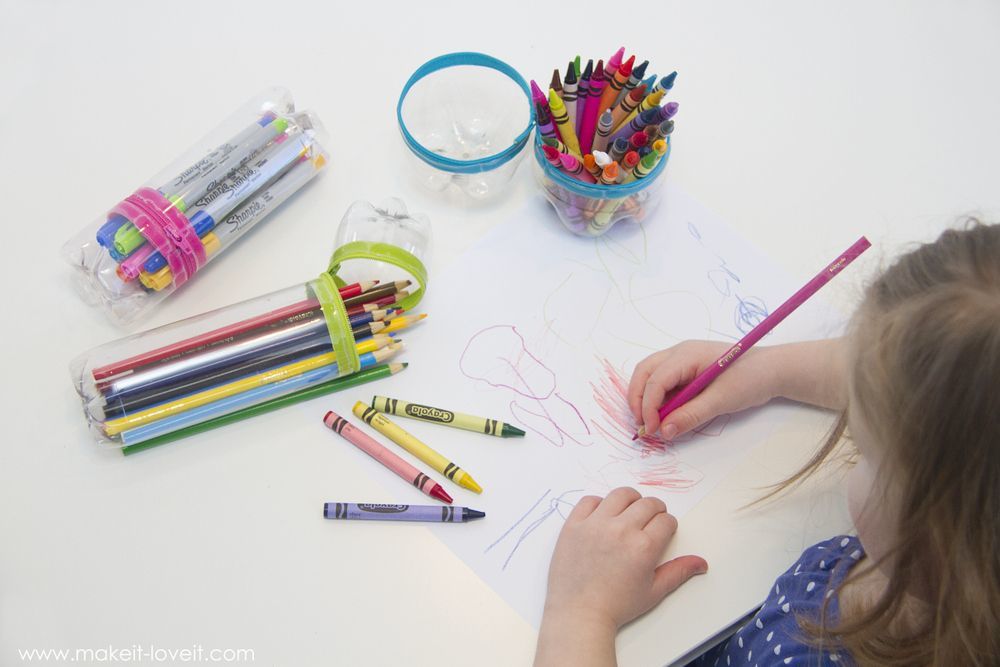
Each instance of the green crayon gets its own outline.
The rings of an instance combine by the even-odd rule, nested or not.
[[[459,413],[421,404],[412,403],[382,396],[374,396],[371,403],[371,407],[380,412],[393,415],[410,418],[499,437],[525,436],[525,431],[498,420]]]

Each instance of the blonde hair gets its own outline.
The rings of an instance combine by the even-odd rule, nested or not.
[[[890,579],[882,597],[865,611],[843,610],[836,625],[802,623],[819,645],[843,647],[859,665],[1000,665],[1000,225],[984,225],[971,220],[964,230],[947,230],[936,240],[901,257],[870,285],[852,322],[851,401],[848,409],[863,419],[882,453],[892,479],[881,479],[883,488],[892,487],[899,515],[893,548],[883,559]],[[813,473],[833,452],[846,423],[843,414],[829,440],[805,467],[779,486],[786,489]],[[908,615],[906,600],[913,595],[925,602],[927,614]],[[871,569],[850,575],[848,582],[865,576]]]

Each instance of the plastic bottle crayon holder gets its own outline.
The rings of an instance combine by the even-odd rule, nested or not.
[[[662,175],[667,165],[671,150],[671,140],[667,137],[667,151],[646,177],[626,184],[608,186],[583,182],[558,169],[546,160],[536,133],[536,141],[534,147],[536,179],[563,225],[573,233],[584,236],[597,236],[605,233],[617,223],[627,219],[642,221],[655,209],[662,197]]]
[[[396,109],[398,125],[406,146],[416,158],[421,183],[433,191],[444,191],[451,186],[471,199],[484,199],[498,194],[513,176],[534,124],[534,114],[527,83],[512,67],[497,59],[481,53],[462,52],[443,55],[429,61],[416,70],[406,83],[400,95]]]
[[[422,214],[411,214],[403,201],[397,198],[388,198],[375,204],[365,201],[356,201],[346,211],[338,227],[336,245],[328,270],[340,284],[365,281],[374,279],[389,280],[406,277],[417,284],[409,290],[410,294],[400,302],[400,307],[408,311],[419,302],[427,284],[427,271],[424,263],[429,255],[432,237],[430,220]],[[339,273],[346,277],[341,280]]]

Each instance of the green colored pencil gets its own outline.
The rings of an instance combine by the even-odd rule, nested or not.
[[[122,447],[121,451],[126,456],[199,433],[282,408],[300,402],[346,389],[394,375],[407,367],[408,363],[390,363],[380,365],[343,377],[339,378],[255,405],[196,424],[191,425],[135,444]]]

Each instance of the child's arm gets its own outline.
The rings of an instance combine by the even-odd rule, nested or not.
[[[698,556],[682,556],[660,565],[660,559],[678,524],[661,500],[651,497],[644,498],[632,488],[618,488],[602,500],[594,496],[583,497],[568,517],[559,537],[550,566],[546,603],[536,652],[535,667],[571,665],[575,667],[604,667],[616,664],[615,636],[619,627],[652,608],[668,594],[693,576],[707,571],[707,563]]]
[[[847,403],[846,343],[843,338],[752,348],[696,397],[672,413],[660,424],[658,412],[668,391],[691,381],[730,347],[726,342],[687,341],[649,356],[636,367],[628,391],[628,400],[633,416],[644,425],[647,433],[659,432],[669,440],[721,415],[761,405],[778,396],[831,409],[844,409]]]

